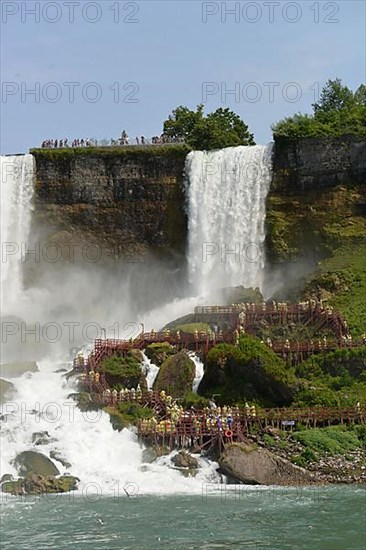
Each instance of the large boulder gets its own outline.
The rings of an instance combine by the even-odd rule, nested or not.
[[[183,450],[178,452],[175,456],[171,458],[171,462],[174,464],[175,468],[179,470],[185,477],[195,477],[197,473],[198,468],[200,467],[197,459],[185,451]]]
[[[311,474],[305,470],[294,465],[290,462],[280,457],[276,456],[267,450],[262,448],[258,448],[254,445],[250,445],[242,443],[235,443],[226,447],[226,448],[219,460],[219,464],[222,472],[233,480],[246,484],[261,485],[290,485],[307,484],[311,482],[313,478]]]
[[[14,461],[14,465],[18,472],[20,476],[24,477],[30,474],[37,474],[45,477],[50,476],[55,476],[60,474],[58,468],[54,464],[48,457],[41,453],[33,451],[24,451],[16,456]]]
[[[36,361],[29,361],[27,362],[20,362],[8,363],[0,365],[0,375],[6,378],[16,378],[21,376],[27,372],[34,373],[39,370]]]
[[[154,391],[160,391],[164,390],[169,395],[176,398],[183,397],[186,393],[191,391],[193,382],[195,375],[195,365],[188,355],[185,351],[181,351],[176,354],[166,359],[161,366],[158,373],[153,386]]]
[[[15,388],[13,384],[10,382],[0,379],[0,404],[4,403],[6,401],[11,399],[15,392]]]
[[[175,456],[171,458],[171,462],[178,468],[184,468],[195,469],[199,468],[199,464],[196,458],[192,456],[192,455],[185,451],[179,451]]]

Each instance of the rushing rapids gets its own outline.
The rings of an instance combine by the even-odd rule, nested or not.
[[[218,288],[240,285],[247,287],[256,287],[262,284],[264,263],[265,215],[265,203],[271,178],[272,145],[266,146],[237,147],[208,152],[196,151],[189,154],[186,162],[189,226],[189,237],[188,260],[190,281],[196,294],[204,295]]]

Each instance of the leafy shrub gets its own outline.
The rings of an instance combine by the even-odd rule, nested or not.
[[[347,134],[352,134],[362,136],[366,136],[366,88],[363,84],[353,93],[347,86],[343,86],[340,79],[329,80],[323,88],[320,99],[317,103],[313,104],[313,115],[310,115],[298,113],[271,126],[276,140],[283,139],[294,139],[310,137],[333,136],[341,136]]]
[[[221,394],[221,402],[229,403],[248,400],[259,402],[268,405],[274,404],[283,405],[288,404],[292,401],[293,387],[295,380],[292,370],[287,367],[286,363],[275,354],[272,350],[255,338],[245,335],[240,338],[239,347],[227,344],[221,344],[211,349],[206,358],[205,373],[199,389],[200,393],[209,396],[215,393]]]
[[[142,380],[141,365],[131,353],[124,357],[118,357],[116,356],[110,357],[102,361],[101,366],[101,371],[105,373],[106,380],[111,387],[116,387],[120,388],[123,387],[131,389],[136,387]]]

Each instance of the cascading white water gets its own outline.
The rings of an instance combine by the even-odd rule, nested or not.
[[[126,488],[131,494],[162,493],[201,493],[203,483],[217,482],[216,465],[199,458],[201,467],[196,478],[186,478],[170,467],[170,456],[163,457],[151,464],[144,462],[143,450],[134,431],[126,429],[119,433],[113,429],[108,416],[105,412],[83,414],[68,395],[78,390],[73,381],[67,382],[61,373],[55,372],[70,359],[69,344],[60,355],[58,344],[38,363],[39,371],[33,374],[27,373],[18,378],[5,379],[15,386],[15,394],[10,401],[3,403],[0,408],[0,446],[1,450],[0,477],[6,473],[17,475],[13,462],[18,453],[27,450],[34,450],[49,456],[52,450],[71,464],[69,471],[81,479],[80,489],[86,494],[92,492],[100,494],[123,494]],[[18,305],[16,313],[21,315],[23,304],[29,305],[34,295],[23,291],[22,278],[22,260],[21,251],[29,240],[33,186],[34,162],[32,155],[1,158],[1,219],[2,243],[10,243],[7,253],[12,252],[2,264],[1,288],[7,308],[6,313],[12,314],[14,305]],[[57,282],[46,293],[47,299],[39,300],[34,318],[41,314],[49,315],[49,302],[60,293]],[[32,436],[34,432],[48,432],[50,440],[35,447]],[[164,323],[171,319],[169,308],[154,315],[154,322]],[[89,319],[100,313],[91,297],[88,304]],[[156,373],[151,367],[148,379],[151,386]],[[56,461],[61,474],[66,469],[60,462]],[[173,304],[173,312],[179,307]],[[79,314],[76,306],[75,315]]]
[[[239,285],[246,287],[261,287],[264,267],[265,204],[272,173],[272,145],[266,146],[235,147],[209,152],[196,151],[189,154],[186,161],[186,166],[189,220],[188,224],[189,236],[188,260],[190,280],[196,295],[205,295],[216,289]]]
[[[81,413],[69,395],[77,391],[73,381],[67,382],[61,373],[54,372],[60,367],[55,360],[46,359],[39,363],[39,372],[11,381],[16,384],[17,392],[16,398],[2,406],[2,413],[7,416],[1,427],[1,462],[0,477],[5,473],[17,474],[11,462],[19,452],[33,450],[49,456],[51,452],[55,452],[63,459],[70,463],[71,467],[64,467],[60,461],[54,461],[62,474],[67,470],[81,479],[79,491],[86,495],[92,493],[124,496],[124,488],[135,495],[149,494],[198,493],[202,492],[202,483],[217,482],[216,465],[199,458],[201,468],[196,478],[185,478],[177,471],[169,467],[170,457],[163,457],[151,464],[144,462],[143,450],[133,430],[124,429],[121,433],[114,431],[106,413],[99,411]],[[35,446],[32,442],[32,435],[37,432],[48,432],[50,437],[49,442]]]
[[[200,359],[195,353],[191,352],[190,351],[189,355],[192,361],[194,362],[195,366],[195,375],[192,386],[192,392],[197,393],[198,388],[204,374],[204,365]]]
[[[142,371],[146,378],[148,389],[151,390],[153,386],[154,382],[159,371],[159,367],[157,367],[143,352],[143,356]]]
[[[22,155],[1,157],[0,163],[1,185],[1,293],[2,315],[13,313],[12,307],[19,299],[22,288],[22,266],[23,254],[27,247],[31,218],[31,206],[33,197],[34,163],[34,156],[29,155]]]

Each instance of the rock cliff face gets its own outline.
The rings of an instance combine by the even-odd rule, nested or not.
[[[366,141],[352,136],[345,136],[338,138],[310,138],[293,141],[277,141],[275,145],[274,166],[274,176],[271,191],[299,194],[305,192],[344,185],[364,184],[366,180]]]
[[[274,176],[267,202],[267,215],[266,219],[267,233],[266,245],[267,251],[267,259],[274,264],[291,264],[304,260],[310,264],[330,255],[334,249],[341,245],[355,244],[366,235],[365,215],[366,211],[365,195],[366,187],[366,142],[350,136],[339,138],[312,138],[299,140],[295,142],[276,142],[274,161]]]
[[[48,230],[40,236],[45,240],[63,244],[71,243],[78,246],[98,245],[110,257],[122,254],[128,256],[138,256],[148,251],[160,257],[180,256],[184,254],[187,229],[183,183],[184,163],[188,149],[184,146],[138,149],[98,149],[50,150],[32,150],[36,160],[36,188],[35,199],[36,221],[41,222],[37,225]]]
[[[61,244],[82,246],[97,245],[102,248],[105,257],[123,256],[133,258],[148,252],[160,258],[175,258],[178,264],[183,262],[187,238],[187,223],[184,192],[184,165],[188,147],[180,145],[144,148],[114,148],[53,150],[32,150],[36,160],[36,184],[35,205],[36,217],[42,230],[39,240]],[[314,253],[314,242],[320,243],[315,255],[324,254],[345,231],[354,236],[365,229],[361,218],[365,212],[366,156],[366,142],[351,136],[339,138],[311,138],[288,142],[277,142],[274,151],[274,174],[267,204],[267,258],[273,262],[286,263]]]

